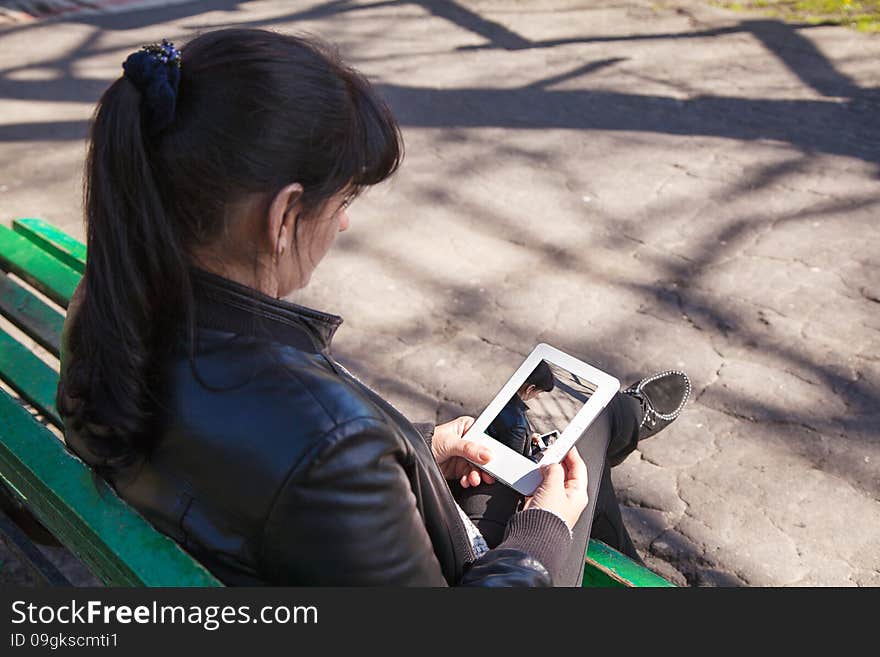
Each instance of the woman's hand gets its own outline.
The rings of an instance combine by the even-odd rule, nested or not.
[[[523,509],[540,508],[553,512],[564,520],[571,530],[586,507],[588,501],[587,486],[588,479],[586,466],[576,449],[572,448],[566,455],[560,464],[550,464],[542,467],[543,481],[532,496],[527,499]]]
[[[491,453],[488,447],[469,440],[462,439],[463,435],[475,421],[472,417],[462,416],[450,422],[436,426],[431,443],[433,455],[441,471],[446,479],[457,479],[463,488],[474,486],[484,483],[488,484],[495,483],[495,479],[490,475],[479,470],[471,461],[482,464],[488,463],[491,458]]]

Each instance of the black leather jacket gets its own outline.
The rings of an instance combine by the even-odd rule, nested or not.
[[[169,366],[160,438],[149,458],[112,479],[117,492],[160,530],[174,538],[225,583],[240,585],[414,585],[549,586],[571,542],[569,530],[555,514],[535,509],[514,514],[503,543],[476,559],[450,490],[432,456],[429,440],[391,406],[334,361],[328,349],[341,318],[268,297],[233,282],[204,272],[196,272],[197,344],[192,366],[183,348]],[[67,446],[89,463],[100,463],[73,431],[66,432]]]
[[[526,414],[529,408],[516,393],[502,409],[487,429],[486,433],[518,453],[527,456],[531,454],[531,439],[532,429]]]

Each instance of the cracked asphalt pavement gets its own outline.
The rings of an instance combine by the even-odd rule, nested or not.
[[[416,0],[409,2],[236,2],[227,0],[7,26],[0,30],[0,204],[2,220],[37,215],[82,236],[79,190],[85,131],[94,103],[130,51],[163,37],[182,43],[200,30],[235,24],[314,33],[339,44],[343,53],[377,83],[400,119],[407,147],[405,165],[393,181],[367,194],[351,208],[352,223],[306,289],[291,299],[345,316],[334,350],[363,378],[416,421],[451,419],[461,413],[477,415],[536,342],[549,342],[629,382],[661,369],[683,368],[694,380],[694,397],[681,418],[615,469],[613,475],[635,543],[652,569],[681,585],[880,585],[880,121],[880,38],[839,27],[792,24],[696,2],[537,0]]]

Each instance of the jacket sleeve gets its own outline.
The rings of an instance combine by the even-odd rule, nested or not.
[[[307,455],[306,462],[292,471],[278,495],[266,520],[261,559],[264,578],[277,585],[448,586],[434,551],[406,471],[408,460],[416,457],[401,446],[395,436],[371,420],[355,420],[335,429],[315,454]],[[483,586],[539,586],[552,584],[552,578],[538,559],[518,547],[515,540],[512,546],[502,546],[485,554],[470,567],[459,584]]]
[[[432,447],[433,436],[436,424],[427,422],[425,423],[413,423],[413,426],[425,441],[428,447]]]

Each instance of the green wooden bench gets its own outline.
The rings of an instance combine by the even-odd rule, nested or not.
[[[150,586],[221,586],[220,582],[172,540],[160,533],[117,496],[111,488],[96,477],[84,463],[68,452],[49,427],[63,427],[54,401],[59,374],[19,340],[0,328],[0,379],[17,394],[18,399],[0,389],[0,481],[8,494],[107,585]],[[55,358],[59,358],[63,313],[42,299],[35,290],[65,310],[85,267],[86,246],[40,219],[15,219],[11,228],[0,226],[0,315]],[[583,580],[583,586],[672,586],[669,582],[594,539],[589,546]],[[64,578],[29,541],[28,534],[4,516],[0,516],[0,534],[50,584],[65,583]]]

